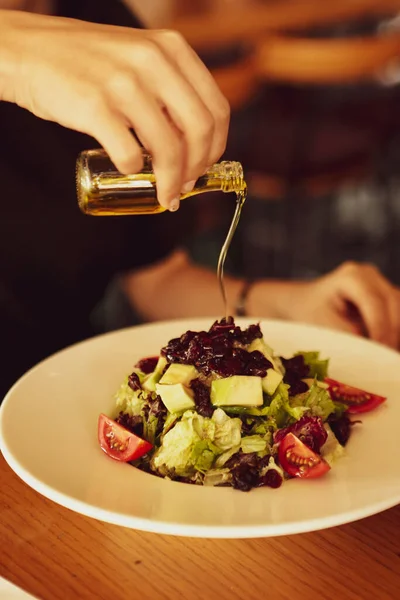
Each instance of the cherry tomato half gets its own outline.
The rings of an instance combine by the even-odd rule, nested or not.
[[[301,441],[292,433],[288,433],[280,443],[278,453],[279,461],[281,466],[287,473],[293,477],[304,478],[316,478],[322,476],[331,469],[328,463],[319,455],[314,452],[306,445]]]
[[[110,457],[119,461],[126,462],[136,460],[151,450],[153,446],[147,441],[137,436],[105,415],[100,413],[98,424],[98,439],[102,450]]]
[[[386,398],[378,395],[369,393],[361,389],[342,383],[330,378],[326,378],[324,382],[328,384],[328,391],[333,401],[340,402],[348,406],[347,412],[353,414],[371,411],[384,402]]]

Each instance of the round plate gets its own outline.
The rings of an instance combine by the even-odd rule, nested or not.
[[[290,480],[279,489],[261,488],[245,493],[229,488],[202,487],[164,480],[108,458],[100,449],[97,440],[97,420],[100,412],[112,414],[114,410],[113,394],[138,358],[156,354],[168,341],[189,329],[200,330],[210,328],[211,320],[178,321],[141,326],[104,335],[73,346],[45,360],[19,380],[5,398],[0,411],[0,436],[3,455],[16,474],[38,492],[63,506],[88,516],[124,526],[158,533],[200,537],[243,538],[283,535],[326,528],[362,518],[400,503],[400,462],[394,449],[400,420],[400,354],[357,337],[305,325],[272,321],[261,322],[265,340],[280,354],[289,355],[298,350],[320,350],[323,357],[330,357],[330,376],[388,397],[388,401],[375,411],[362,416],[362,425],[355,427],[345,455],[324,478],[313,480]],[[237,322],[243,326],[255,321],[243,319]]]

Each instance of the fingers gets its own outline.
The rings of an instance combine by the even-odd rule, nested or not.
[[[135,47],[128,46],[125,53],[125,73],[118,72],[115,77],[118,84],[113,89],[120,88],[114,95],[115,104],[126,115],[145,146],[151,152],[156,176],[159,202],[166,207],[178,208],[180,194],[188,190],[188,182],[193,187],[194,182],[218,159],[225,148],[229,121],[229,107],[209,72],[182,38],[172,32],[151,32],[147,37],[136,42]],[[143,104],[140,94],[145,89],[148,101]],[[127,76],[130,72],[133,84],[129,84]]]
[[[157,32],[156,42],[161,45],[165,52],[178,68],[184,78],[192,87],[207,108],[213,120],[213,133],[206,166],[209,166],[218,161],[225,151],[228,133],[230,116],[230,108],[228,102],[221,92],[211,74],[197,55],[178,32],[171,31]]]
[[[129,130],[134,129],[140,140],[153,156],[159,201],[164,207],[177,208],[179,197],[189,182],[193,182],[204,173],[208,166],[218,160],[225,148],[229,121],[229,107],[208,70],[179,34],[157,30],[153,32],[94,24],[86,24],[72,20],[49,19],[28,43],[29,64],[34,64],[35,68],[24,72],[27,80],[18,92],[22,99],[19,103],[42,117],[94,136],[108,153],[118,169],[124,173],[135,173],[142,167],[141,149]]]
[[[184,183],[195,180],[205,172],[210,163],[210,152],[215,130],[215,120],[200,96],[169,59],[162,55],[155,54],[152,63],[152,72],[147,74],[145,85],[164,107],[176,130],[180,132],[184,139],[183,174]]]
[[[361,317],[370,338],[393,347],[398,347],[400,323],[395,291],[388,281],[379,273],[377,269],[369,265],[359,265],[352,263],[346,263],[332,274],[332,282],[337,292],[344,301],[351,302],[358,311]]]
[[[87,119],[81,130],[95,138],[108,154],[116,167],[122,173],[137,173],[143,168],[143,158],[141,148],[129,130],[123,117],[114,112],[104,104],[103,106],[97,106],[90,119]]]
[[[398,291],[394,288],[385,280],[387,285],[389,286],[388,297],[388,310],[392,327],[393,335],[393,343],[391,344],[393,347],[398,349],[400,346],[400,297]]]
[[[184,143],[181,135],[170,121],[152,92],[147,89],[139,77],[134,77],[127,72],[114,77],[110,84],[110,93],[114,104],[118,104],[119,109],[123,114],[129,124],[135,131],[141,141],[152,156],[157,185],[157,194],[160,204],[174,211],[178,208],[183,178],[184,152]]]

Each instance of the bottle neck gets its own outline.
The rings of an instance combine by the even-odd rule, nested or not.
[[[193,189],[191,192],[182,195],[181,199],[205,192],[217,191],[221,191],[225,193],[233,192],[237,193],[244,190],[246,186],[244,181],[242,165],[238,162],[232,161],[223,161],[223,162],[215,164],[207,170],[207,172],[197,180]]]
[[[239,192],[245,189],[245,184],[243,174],[243,169],[241,163],[234,161],[223,161],[216,164],[210,169],[210,176],[218,178],[221,182],[221,188],[223,192]]]

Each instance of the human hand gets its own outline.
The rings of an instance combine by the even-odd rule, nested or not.
[[[133,128],[140,141],[152,155],[160,204],[172,210],[179,208],[179,197],[208,167],[219,159],[225,148],[229,122],[229,106],[206,67],[178,33],[170,31],[148,31],[94,24],[76,20],[0,10],[0,99],[16,103],[42,118],[93,136],[103,146],[121,173],[137,173],[142,167],[142,152],[129,129]]]
[[[249,299],[252,303],[251,310],[256,314],[272,316],[319,325],[365,336],[394,348],[400,348],[400,290],[394,286],[372,265],[347,262],[330,273],[311,282],[263,282],[256,286]]]

